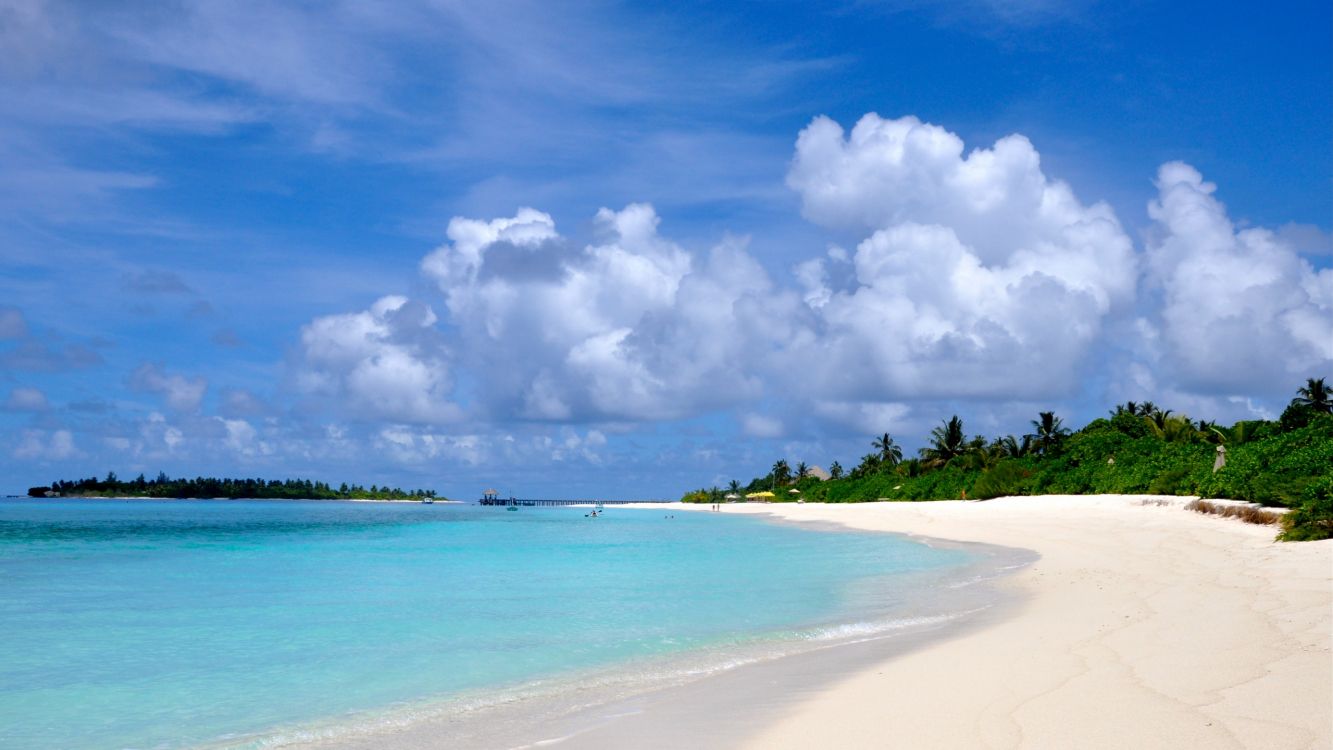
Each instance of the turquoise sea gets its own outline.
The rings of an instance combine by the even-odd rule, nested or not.
[[[518,512],[462,505],[254,501],[31,500],[0,500],[0,748],[170,748],[222,745],[269,747],[428,714],[437,717],[507,695],[575,687],[594,676],[627,686],[672,674],[725,668],[739,654],[775,653],[801,643],[859,637],[892,628],[927,610],[931,594],[978,562],[971,551],[928,546],[899,537],[793,527],[737,515],[609,507],[599,519],[578,508],[525,508]]]

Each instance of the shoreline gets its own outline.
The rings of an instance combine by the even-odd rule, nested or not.
[[[580,709],[541,714],[542,704],[512,703],[464,719],[483,729],[459,735],[455,718],[446,717],[352,738],[299,743],[300,747],[411,750],[448,746],[611,750],[625,747],[765,750],[819,747],[1060,748],[1188,747],[1193,748],[1324,748],[1333,738],[1333,542],[1277,543],[1274,528],[1184,510],[1185,497],[1113,496],[1031,496],[990,500],[840,504],[727,504],[721,512],[763,516],[771,522],[898,534],[929,545],[978,545],[1033,553],[1036,559],[1011,574],[991,576],[975,589],[995,594],[986,606],[964,616],[859,641],[844,642],[756,661],[615,698],[580,687]],[[708,513],[709,505],[665,503],[637,508]]]
[[[1187,497],[1138,495],[1047,496],[987,500],[840,504],[723,504],[720,514],[743,515],[814,530],[888,533],[937,547],[973,547],[983,554],[957,577],[933,580],[927,600],[903,600],[863,632],[829,621],[838,634],[762,655],[733,645],[678,663],[654,680],[634,664],[625,674],[573,675],[562,686],[538,680],[537,692],[458,712],[430,699],[403,705],[350,735],[336,716],[329,735],[312,725],[268,737],[280,746],[406,750],[442,747],[670,748],[776,750],[816,747],[1067,748],[1179,747],[1200,748],[1323,748],[1333,746],[1333,541],[1276,543],[1276,528],[1186,510]],[[634,509],[711,514],[708,504],[643,503]],[[882,590],[873,578],[863,592]]]
[[[1020,596],[1021,603],[1002,618],[854,669],[834,684],[807,696],[729,747],[770,749],[821,747],[945,747],[1062,747],[1321,748],[1333,742],[1333,663],[1330,658],[1333,605],[1333,542],[1274,543],[1275,529],[1183,510],[1188,498],[1135,496],[1035,496],[972,502],[734,505],[722,511],[765,514],[783,522],[839,524],[848,528],[1021,547],[1035,551],[1042,559],[997,583]],[[599,747],[571,741],[563,747]]]
[[[992,585],[994,581],[1033,561],[1029,552],[990,545],[939,541],[934,546],[968,552],[966,563],[943,568],[890,574],[891,584],[867,578],[863,590],[879,598],[890,591],[890,598],[869,617],[842,617],[803,625],[782,636],[749,639],[598,667],[588,672],[539,678],[533,682],[488,689],[490,696],[461,696],[404,705],[405,711],[392,710],[297,726],[270,736],[280,747],[331,750],[409,750],[444,747],[677,747],[703,739],[715,743],[725,735],[730,746],[740,742],[755,728],[749,721],[732,724],[714,710],[716,701],[743,696],[752,709],[757,701],[769,707],[788,704],[793,696],[781,685],[833,684],[847,669],[868,659],[880,658],[941,638],[944,633],[973,627],[1013,603]],[[690,714],[722,718],[727,727],[712,722],[657,725],[659,707],[677,713],[684,707],[694,707]],[[635,505],[637,511],[674,511],[680,504]],[[655,723],[647,739],[633,718],[643,714]],[[823,533],[862,532],[826,523]],[[707,738],[688,733],[690,725],[706,730]]]

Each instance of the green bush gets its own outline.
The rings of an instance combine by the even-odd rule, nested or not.
[[[1148,490],[1150,494],[1168,495],[1189,494],[1183,491],[1187,486],[1187,482],[1190,471],[1188,467],[1173,467],[1165,470],[1156,476],[1149,485]]]
[[[1318,418],[1319,414],[1313,409],[1308,406],[1292,402],[1283,412],[1279,418],[1278,423],[1283,431],[1295,430],[1306,426],[1314,419]]]
[[[1301,427],[1287,431],[1256,429],[1254,439],[1228,449],[1226,466],[1220,471],[1204,478],[1197,494],[1208,497],[1239,499],[1266,505],[1293,506],[1299,502],[1306,487],[1315,479],[1333,472],[1333,417],[1315,414]]]
[[[705,489],[700,489],[685,493],[681,498],[681,502],[686,503],[708,503],[717,502],[710,491]]]
[[[1296,404],[1275,421],[1251,420],[1215,430],[1173,416],[1169,430],[1155,430],[1144,416],[1123,411],[1109,418],[1098,418],[1064,440],[1058,454],[1015,456],[1002,450],[1001,440],[989,445],[978,438],[966,454],[941,467],[911,458],[895,466],[881,465],[857,476],[822,482],[808,478],[797,483],[805,500],[827,502],[910,501],[1038,494],[1169,494],[1236,499],[1267,505],[1294,507],[1286,539],[1325,538],[1333,513],[1329,496],[1333,473],[1333,416]],[[1219,440],[1227,447],[1227,465],[1215,473],[1213,467]],[[751,482],[751,489],[767,489],[772,480],[762,477]],[[708,502],[707,494],[698,494],[698,502]]]
[[[1328,539],[1333,538],[1333,477],[1326,476],[1309,484],[1304,493],[1299,504],[1283,520],[1284,529],[1279,538],[1285,541],[1304,541]]]
[[[1019,462],[1010,460],[1001,462],[987,471],[983,472],[975,481],[971,495],[976,499],[988,499],[1005,496],[1022,494],[1025,485],[1030,473]]]
[[[1144,417],[1121,413],[1113,416],[1108,422],[1109,426],[1113,429],[1132,438],[1144,437],[1152,434]],[[1088,426],[1085,430],[1092,428],[1100,422],[1108,420],[1096,420]]]

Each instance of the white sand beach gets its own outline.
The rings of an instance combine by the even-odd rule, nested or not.
[[[1042,559],[1000,583],[1021,595],[1021,602],[1001,621],[946,637],[846,676],[844,680],[791,705],[743,745],[756,750],[830,748],[1333,748],[1333,542],[1275,543],[1273,529],[1184,511],[1182,498],[1171,498],[1166,505],[1143,504],[1143,496],[1044,496],[961,502],[725,506],[725,513],[766,513],[791,521],[834,522],[851,527],[1026,548],[1040,553]]]

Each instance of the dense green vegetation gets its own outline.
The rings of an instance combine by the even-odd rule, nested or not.
[[[172,479],[161,473],[154,479],[148,480],[141,474],[133,480],[122,481],[111,471],[104,480],[90,478],[72,481],[60,480],[47,487],[33,487],[27,492],[30,496],[41,497],[50,492],[62,497],[91,497],[212,498],[299,499],[365,499],[388,500],[434,498],[435,490],[404,490],[373,485],[368,489],[358,485],[342,484],[336,489],[326,483],[295,479],[279,480],[216,478]]]
[[[1333,538],[1333,395],[1323,379],[1310,379],[1277,421],[1245,420],[1228,427],[1187,417],[1149,403],[1125,403],[1075,433],[1051,412],[1040,412],[1027,436],[969,437],[957,415],[935,428],[918,457],[907,459],[888,433],[874,438],[871,451],[846,475],[835,462],[828,481],[793,475],[785,459],[776,462],[770,472],[743,486],[734,480],[728,489],[711,488],[692,491],[681,498],[687,502],[723,502],[725,495],[773,491],[774,501],[857,502],[880,500],[983,499],[1012,495],[1059,494],[1163,494],[1235,499],[1294,509],[1285,520],[1282,538],[1292,540]],[[1214,471],[1219,445],[1225,449],[1225,465]]]

